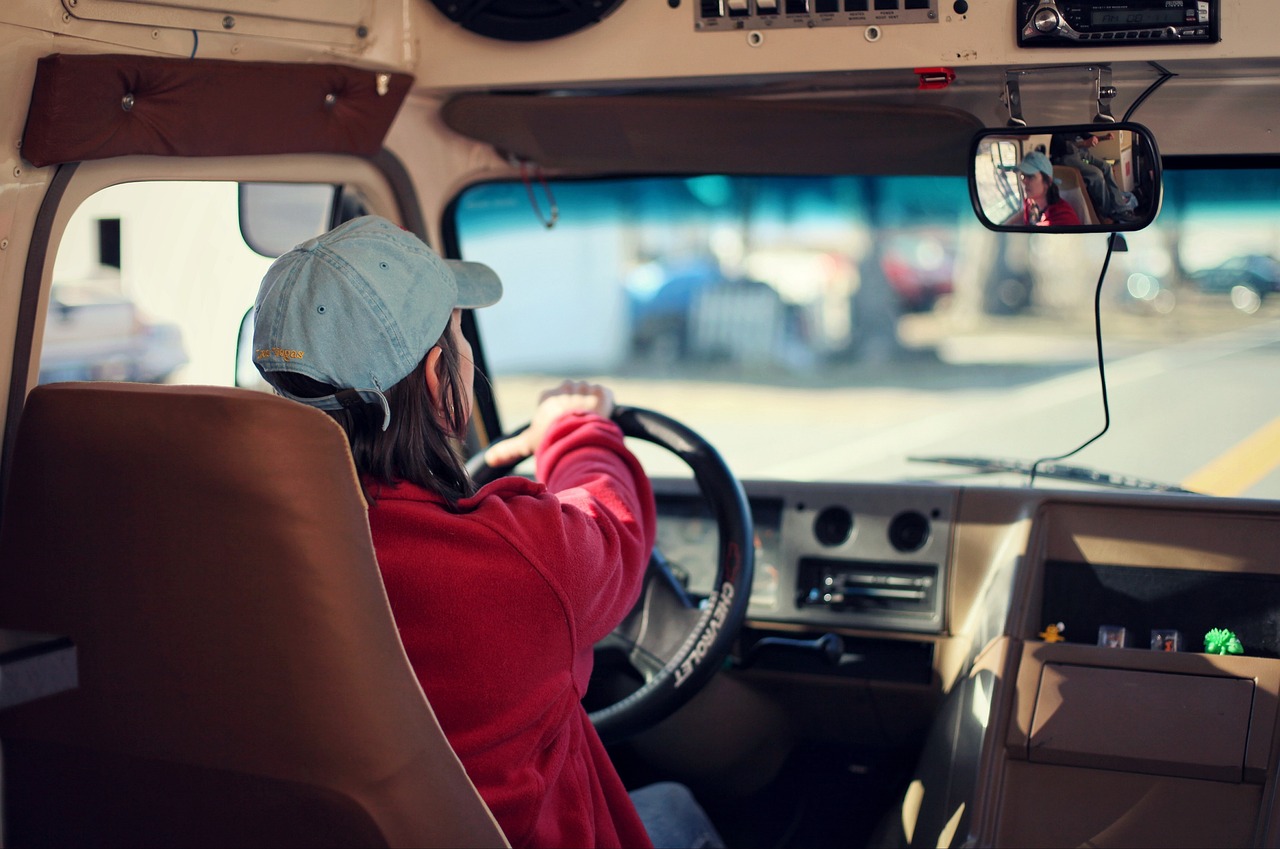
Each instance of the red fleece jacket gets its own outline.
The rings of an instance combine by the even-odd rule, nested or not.
[[[649,838],[580,701],[592,671],[594,643],[610,632],[635,604],[655,537],[656,510],[649,482],[615,424],[592,414],[567,414],[551,426],[537,454],[537,482],[510,476],[489,484],[451,513],[436,494],[408,482],[370,487],[376,499],[369,513],[375,550],[404,647],[446,735],[513,846],[579,847],[650,846]]]

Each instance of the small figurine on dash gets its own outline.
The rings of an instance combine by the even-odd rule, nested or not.
[[[1109,648],[1124,648],[1126,641],[1126,629],[1124,626],[1112,625],[1101,625],[1098,631],[1098,640],[1097,645]]]
[[[1063,633],[1065,630],[1065,625],[1061,622],[1053,623],[1046,626],[1045,630],[1039,633],[1039,637],[1044,641],[1050,643],[1060,642],[1065,640]]]
[[[1215,628],[1206,633],[1204,641],[1206,653],[1222,655],[1240,655],[1244,653],[1242,643],[1232,631],[1225,629]]]
[[[1168,652],[1177,652],[1181,651],[1181,640],[1180,631],[1173,629],[1157,629],[1151,631],[1151,649],[1154,650]]]

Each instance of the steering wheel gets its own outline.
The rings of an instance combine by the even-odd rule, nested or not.
[[[625,619],[595,647],[597,663],[606,655],[622,655],[643,684],[637,689],[588,714],[604,743],[617,743],[661,721],[687,702],[723,664],[746,616],[754,567],[753,525],[745,493],[717,451],[694,431],[670,418],[642,408],[617,406],[611,416],[627,436],[649,441],[674,453],[690,467],[720,531],[717,570],[712,592],[702,604],[694,604],[657,549],[651,554],[639,600]],[[476,483],[483,484],[512,472],[515,464],[497,468],[487,465],[481,450],[466,465]],[[521,427],[502,438],[520,433]]]

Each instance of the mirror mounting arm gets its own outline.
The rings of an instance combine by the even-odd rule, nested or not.
[[[1006,76],[1005,92],[1007,105],[1009,113],[1009,120],[1006,126],[1015,127],[1026,127],[1027,123],[1022,114],[1021,99],[1017,72],[1009,71]]]
[[[1076,69],[1084,69],[1093,72],[1092,89],[1096,106],[1096,111],[1092,119],[1093,123],[1113,123],[1117,121],[1111,110],[1111,103],[1119,91],[1112,84],[1112,67],[1108,64],[1071,65],[1013,68],[1006,70],[1004,98],[1009,114],[1008,127],[1024,127],[1028,125],[1023,115],[1020,88],[1020,81],[1023,76],[1038,72],[1045,73]]]
[[[1111,102],[1117,94],[1117,90],[1111,83],[1112,71],[1110,66],[1103,65],[1096,68],[1095,73],[1095,85],[1097,104],[1097,112],[1093,118],[1094,122],[1116,123],[1116,119],[1111,110]]]

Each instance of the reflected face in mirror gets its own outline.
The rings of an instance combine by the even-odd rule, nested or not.
[[[1025,196],[1022,223],[1033,224],[1040,226],[1047,226],[1049,222],[1048,211],[1051,202],[1047,197],[1052,180],[1047,176],[1039,172],[1022,173],[1022,184]]]
[[[1022,182],[1026,196],[1035,203],[1043,206],[1050,181],[1042,174],[1036,172],[1031,174],[1023,173]]]
[[[1081,223],[1078,215],[1072,206],[1062,198],[1059,188],[1062,179],[1056,177],[1050,160],[1041,151],[1032,151],[1024,156],[1017,169],[1022,181],[1023,199],[1021,214],[1015,212],[1011,218],[1011,222],[1046,227],[1062,225],[1077,226]]]
[[[970,188],[974,209],[986,227],[1003,231],[1040,232],[1101,232],[1138,230],[1148,225],[1159,210],[1161,174],[1159,157],[1149,131],[1137,124],[1123,123],[984,130],[974,138]]]

